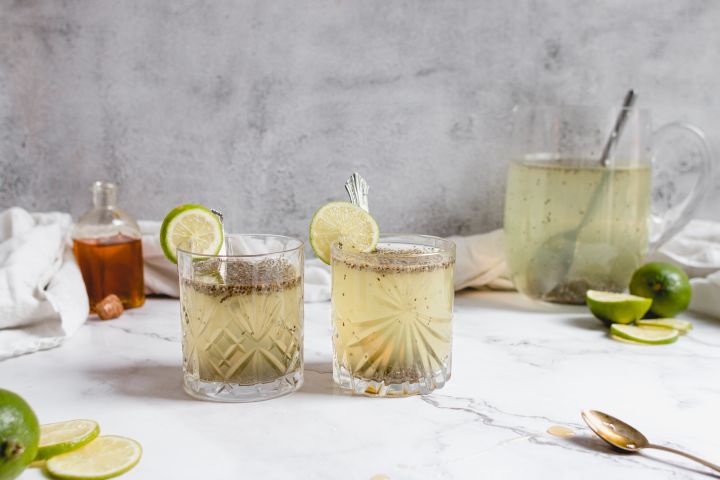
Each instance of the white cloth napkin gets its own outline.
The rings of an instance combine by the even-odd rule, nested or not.
[[[169,261],[165,256],[160,245],[159,234],[161,222],[153,221],[140,221],[139,224],[142,235],[142,247],[144,262],[144,278],[145,292],[148,294],[154,294],[165,295],[173,297],[179,297],[179,285],[176,265]]]
[[[484,288],[502,290],[513,290],[514,286],[510,279],[505,260],[504,245],[504,230],[498,229],[485,234],[466,236],[457,236],[449,237],[456,245],[456,260],[454,280],[455,291],[465,288]]]
[[[144,271],[145,287],[146,293],[166,295],[174,297],[179,297],[179,285],[176,266],[164,256],[159,240],[160,222],[150,221],[140,221],[139,225],[141,229],[144,261],[145,266]],[[330,300],[330,294],[331,280],[329,267],[318,259],[310,259],[305,262],[304,277],[304,296],[305,302],[320,302]]]
[[[701,220],[692,220],[683,230],[664,245],[654,254],[650,256],[651,260],[671,262],[683,268],[691,278],[692,290],[692,297],[689,310],[720,318],[720,223]]]
[[[73,334],[86,319],[89,307],[85,287],[79,270],[66,246],[66,236],[72,221],[70,215],[56,212],[31,214],[20,208],[14,207],[0,213],[0,359],[54,347],[60,344],[64,338]]]

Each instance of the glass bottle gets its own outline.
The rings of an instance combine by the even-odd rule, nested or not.
[[[124,308],[140,307],[145,302],[141,233],[138,225],[134,219],[116,206],[116,186],[112,183],[97,181],[91,186],[94,208],[82,215],[72,230],[73,250],[87,289],[91,312],[95,312],[95,305],[110,294],[116,294],[120,299]]]

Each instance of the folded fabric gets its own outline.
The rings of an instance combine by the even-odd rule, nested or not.
[[[142,238],[142,247],[144,262],[144,275],[145,293],[150,294],[166,295],[173,297],[179,297],[179,285],[176,265],[171,262],[165,257],[160,244],[159,234],[161,223],[156,221],[139,221],[139,226],[141,230]]]
[[[692,297],[689,309],[693,311],[715,317],[720,319],[720,223],[702,220],[692,220],[684,229],[648,258],[655,261],[666,261],[680,266],[691,277]]]
[[[505,259],[504,246],[504,230],[498,229],[488,233],[469,236],[453,236],[448,238],[456,244],[456,258],[454,282],[455,291],[465,288],[484,288],[502,290],[513,290],[514,286],[509,276]]]
[[[56,212],[31,214],[20,208],[11,208],[0,213],[0,359],[58,346],[65,337],[72,335],[87,318],[88,302],[85,287],[79,270],[66,246],[65,240],[72,221],[70,215]]]
[[[156,294],[179,297],[179,284],[177,274],[177,267],[165,257],[160,244],[159,235],[161,223],[153,221],[140,221],[139,224],[142,234],[143,255],[145,264],[144,274],[145,278],[145,289],[147,294]],[[330,299],[330,268],[318,259],[310,259],[305,262],[304,277],[304,296],[306,302],[322,302]]]

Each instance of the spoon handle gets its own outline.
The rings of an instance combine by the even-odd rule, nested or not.
[[[651,444],[646,447],[648,448],[652,448],[669,452],[677,454],[685,457],[695,461],[705,466],[718,472],[720,472],[720,466],[710,462],[688,453],[672,448],[660,445]]]

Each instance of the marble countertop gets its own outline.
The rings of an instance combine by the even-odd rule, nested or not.
[[[701,467],[663,452],[634,455],[614,453],[584,427],[578,413],[586,408],[602,409],[639,427],[651,440],[685,448],[712,461],[720,462],[720,438],[715,434],[720,421],[720,321],[694,318],[695,330],[672,345],[654,347],[625,344],[611,340],[603,327],[582,308],[535,304],[514,293],[473,292],[457,295],[455,312],[453,376],[446,387],[429,396],[397,399],[375,399],[342,394],[334,388],[331,379],[330,304],[306,304],[305,385],[295,394],[266,402],[247,404],[218,404],[193,400],[182,391],[179,308],[177,300],[149,299],[145,306],[110,322],[91,321],[59,348],[0,362],[0,385],[24,395],[43,423],[75,418],[93,418],[100,422],[103,432],[129,436],[142,442],[145,454],[139,466],[121,478],[306,479],[370,479],[379,474],[391,479],[540,478],[594,478],[673,479],[713,477]],[[576,436],[567,440],[546,433],[552,425],[565,425],[576,431]],[[45,478],[38,469],[28,469],[20,479]]]

